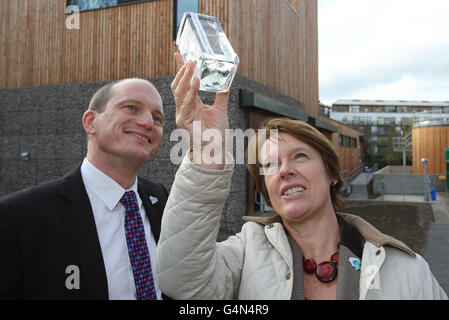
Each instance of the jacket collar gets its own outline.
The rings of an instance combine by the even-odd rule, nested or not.
[[[337,213],[338,216],[342,218],[346,222],[355,227],[366,241],[370,242],[379,248],[383,246],[388,245],[394,247],[403,251],[407,253],[412,257],[416,257],[416,253],[406,245],[402,242],[390,236],[386,235],[382,233],[373,226],[360,217],[354,215],[342,213]],[[275,215],[271,217],[253,217],[249,216],[243,217],[243,220],[255,222],[264,225],[268,225],[278,223],[282,223],[282,219],[279,215]]]
[[[131,190],[137,195],[137,176],[135,179],[133,185],[129,189],[125,189],[113,179],[93,165],[86,157],[81,166],[81,172],[84,185],[90,189],[103,203],[111,212],[118,204],[125,192]],[[137,197],[139,208],[142,203],[140,197]]]
[[[366,221],[359,217],[354,215],[342,213],[338,213],[344,220],[352,225],[357,228],[366,241],[370,242],[379,248],[388,245],[394,247],[403,251],[407,253],[412,257],[416,257],[416,253],[410,248],[402,242],[388,235],[382,233]]]

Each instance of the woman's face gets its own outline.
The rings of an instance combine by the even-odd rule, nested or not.
[[[333,210],[330,193],[330,185],[332,180],[327,173],[320,153],[309,145],[286,133],[280,133],[277,140],[275,136],[266,141],[261,150],[261,161],[263,169],[265,173],[264,177],[266,186],[271,203],[276,213],[282,217],[284,221],[295,222],[300,222],[309,217],[317,213],[323,213],[327,210]]]

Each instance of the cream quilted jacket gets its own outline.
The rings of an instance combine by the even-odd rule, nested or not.
[[[254,219],[244,224],[240,233],[220,243],[216,242],[221,213],[229,192],[232,168],[221,170],[207,170],[194,166],[186,156],[183,161],[176,175],[163,217],[161,235],[158,245],[157,268],[159,285],[164,293],[173,299],[283,299],[287,300],[291,298],[293,283],[293,268],[292,255],[288,240],[280,219]],[[365,239],[362,260],[359,294],[360,299],[447,299],[446,295],[437,282],[424,259],[400,242],[379,232],[362,219],[352,215],[340,214],[344,219],[356,227]]]

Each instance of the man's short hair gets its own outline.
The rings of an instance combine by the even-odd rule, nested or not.
[[[104,111],[111,97],[112,88],[117,84],[130,79],[119,79],[121,80],[116,80],[109,83],[98,89],[92,98],[89,105],[89,110],[91,110],[96,111],[100,113]],[[149,81],[145,79],[139,79],[146,81],[154,87],[154,85]]]
[[[100,113],[104,111],[107,104],[110,99],[112,86],[124,80],[116,80],[105,85],[96,91],[91,100],[89,106],[89,110],[100,112]]]

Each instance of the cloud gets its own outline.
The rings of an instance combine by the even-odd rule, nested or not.
[[[340,98],[355,98],[362,99],[449,100],[448,84],[449,80],[449,0],[430,0],[425,2],[416,0],[319,0],[319,55],[320,101],[330,104]]]

